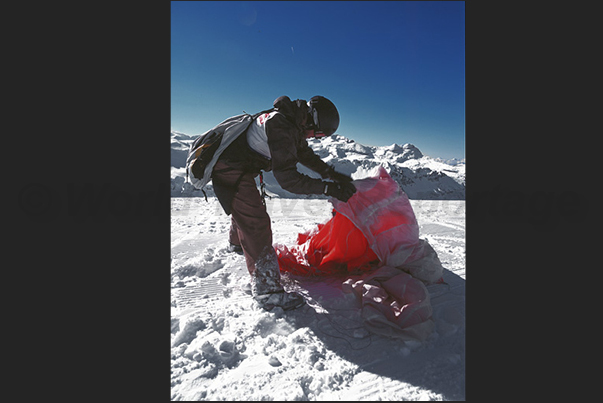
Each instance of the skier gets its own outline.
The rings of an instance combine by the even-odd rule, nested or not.
[[[212,172],[212,180],[215,193],[226,214],[232,214],[229,236],[229,250],[244,254],[248,270],[251,276],[251,288],[254,299],[266,310],[279,306],[286,310],[303,305],[304,298],[296,292],[285,292],[280,282],[280,272],[276,254],[272,245],[271,221],[254,179],[263,171],[272,171],[279,185],[287,191],[298,194],[325,194],[346,202],[356,190],[350,177],[337,171],[319,158],[308,145],[306,138],[320,138],[332,135],[339,126],[339,114],[334,104],[323,96],[314,96],[308,102],[300,99],[293,101],[287,96],[282,96],[273,101],[274,110],[259,116],[250,126],[246,133],[240,136],[222,153]],[[323,179],[332,179],[328,181],[309,177],[296,170],[298,162],[320,174]]]

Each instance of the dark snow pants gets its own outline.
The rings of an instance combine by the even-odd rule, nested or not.
[[[280,276],[276,254],[272,245],[272,234],[270,218],[263,203],[254,178],[257,174],[245,173],[241,170],[233,168],[218,160],[215,166],[212,177],[215,192],[226,213],[232,213],[229,240],[233,244],[242,246],[248,270],[254,278],[257,270],[263,273],[271,271],[270,277]]]

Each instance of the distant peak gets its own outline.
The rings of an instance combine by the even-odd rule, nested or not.
[[[422,153],[417,147],[410,143],[407,143],[402,146],[402,155],[408,158],[409,159],[419,159],[423,157]]]
[[[383,147],[384,150],[389,151],[396,153],[401,153],[404,151],[403,147],[395,143],[391,145]]]

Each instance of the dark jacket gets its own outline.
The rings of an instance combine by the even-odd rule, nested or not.
[[[270,152],[270,160],[251,149],[247,141],[246,135],[242,135],[225,150],[220,159],[230,166],[250,172],[271,171],[281,187],[290,192],[298,194],[323,194],[325,182],[300,173],[297,169],[298,162],[325,177],[329,167],[308,145],[303,128],[307,114],[307,106],[306,101],[302,100],[291,101],[288,96],[281,96],[274,101],[274,107],[277,113],[265,122],[265,131]]]

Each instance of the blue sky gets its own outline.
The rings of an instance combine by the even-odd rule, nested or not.
[[[191,135],[201,134],[226,118],[246,111],[251,113],[272,107],[272,101],[283,94],[295,99],[308,99],[315,95],[322,95],[332,100],[339,110],[341,121],[337,133],[363,144],[376,146],[413,143],[426,155],[444,158],[465,158],[465,2],[359,1],[281,1],[253,2],[203,1],[195,2],[173,1],[171,5],[171,129]]]

